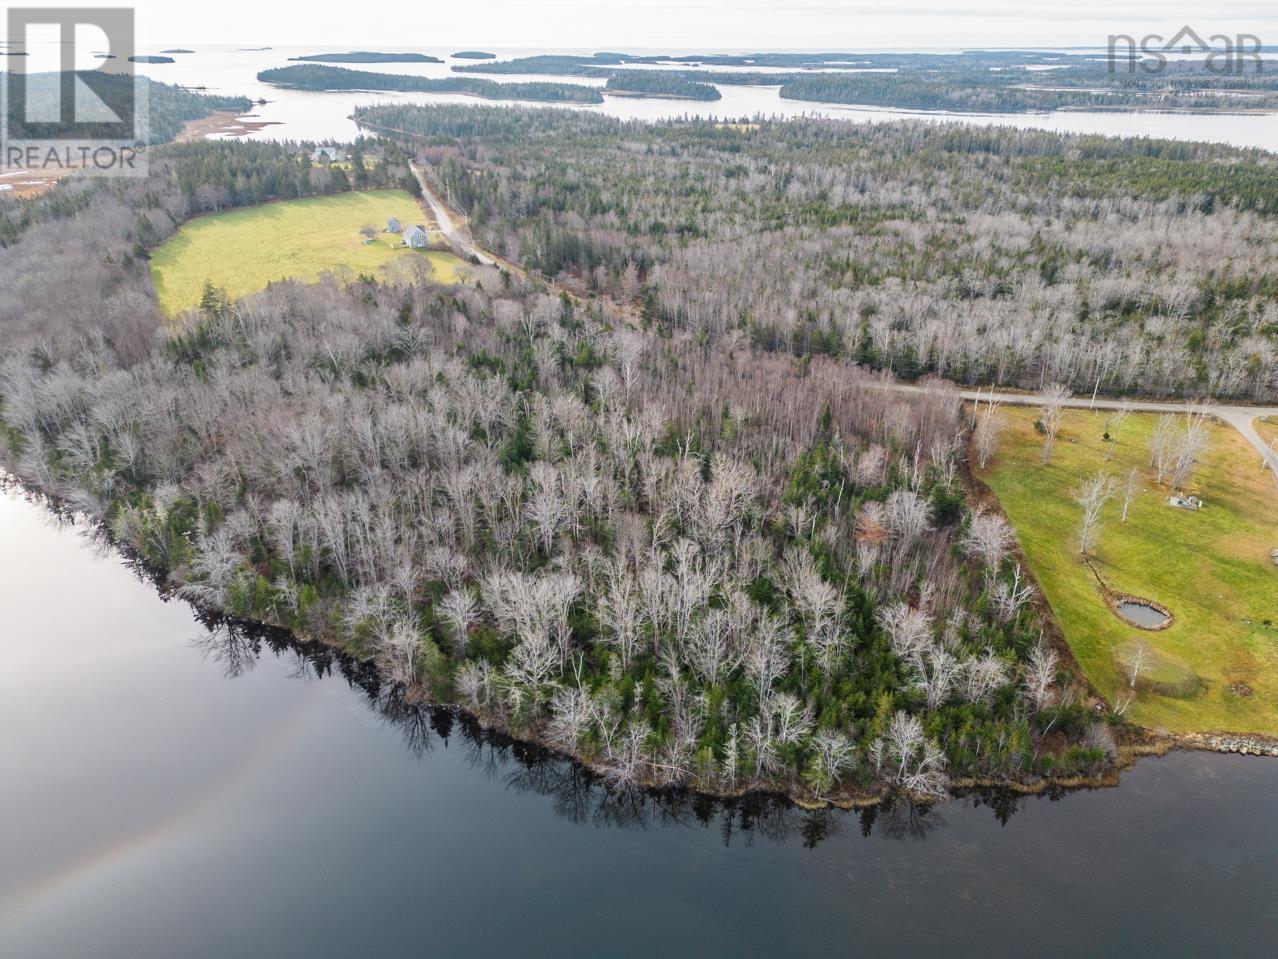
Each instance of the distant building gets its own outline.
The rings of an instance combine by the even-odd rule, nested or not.
[[[404,245],[417,249],[423,249],[427,247],[429,242],[429,238],[427,233],[422,225],[416,225],[407,229],[403,233],[403,239]]]
[[[401,233],[402,229],[400,221],[394,217],[388,219],[387,232],[396,234]]]
[[[311,155],[312,162],[317,163],[327,163],[336,162],[342,158],[340,152],[336,146],[322,146],[316,148]]]

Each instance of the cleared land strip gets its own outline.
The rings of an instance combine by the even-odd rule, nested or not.
[[[1066,407],[1078,409],[1115,410],[1126,406],[1135,412],[1178,413],[1201,410],[1236,429],[1253,447],[1274,474],[1275,483],[1278,484],[1278,456],[1260,435],[1255,426],[1256,419],[1263,417],[1278,419],[1278,407],[1252,406],[1194,402],[1171,402],[1079,397],[1073,397],[1065,402]],[[1028,406],[1042,406],[1044,395],[1033,393],[1018,393],[979,389],[959,391],[964,399],[976,402],[981,400]]]

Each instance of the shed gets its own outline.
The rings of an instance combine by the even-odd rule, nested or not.
[[[403,231],[403,237],[404,245],[418,249],[422,249],[427,247],[429,242],[429,237],[423,225],[416,225]]]
[[[400,222],[395,216],[388,219],[387,232],[398,234],[403,230]]]

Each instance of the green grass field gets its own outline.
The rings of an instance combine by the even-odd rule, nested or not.
[[[225,290],[232,299],[262,290],[271,282],[284,279],[313,281],[329,270],[376,274],[388,264],[402,257],[428,257],[440,282],[454,282],[465,265],[451,253],[410,250],[402,246],[400,236],[381,232],[392,215],[406,225],[424,222],[424,214],[410,194],[396,189],[315,197],[226,211],[192,220],[152,253],[152,271],[160,306],[170,317],[198,305],[206,280]],[[368,223],[380,230],[371,244],[366,244],[359,230]]]
[[[1278,544],[1278,494],[1269,473],[1260,471],[1258,454],[1233,429],[1219,424],[1212,430],[1212,444],[1188,489],[1204,498],[1205,508],[1196,514],[1168,506],[1169,489],[1157,486],[1149,465],[1149,439],[1156,417],[1133,415],[1120,428],[1112,462],[1103,459],[1110,445],[1102,441],[1104,415],[1078,411],[1067,412],[1051,465],[1041,466],[1042,439],[1033,428],[1036,410],[1007,409],[1009,427],[993,460],[979,475],[992,487],[1018,532],[1021,545],[1084,671],[1110,702],[1131,690],[1119,664],[1138,637],[1158,654],[1158,671],[1191,669],[1206,684],[1200,692],[1186,696],[1163,695],[1143,685],[1126,717],[1144,726],[1179,732],[1245,732],[1278,735],[1278,569],[1268,555]],[[1072,491],[1102,468],[1116,477],[1120,489],[1105,509],[1100,544],[1093,550],[1098,568],[1114,590],[1152,599],[1171,609],[1176,621],[1165,631],[1144,631],[1123,623],[1105,604],[1095,579],[1079,559],[1078,530],[1081,508],[1073,501]],[[1126,524],[1120,522],[1125,478],[1132,466],[1140,468],[1140,483]]]
[[[1271,417],[1269,421],[1262,421],[1258,419],[1255,422],[1256,429],[1260,435],[1266,442],[1271,443],[1278,440],[1278,421]]]

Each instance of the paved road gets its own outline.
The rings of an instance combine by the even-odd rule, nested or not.
[[[460,225],[454,220],[446,205],[437,195],[432,185],[416,163],[410,161],[410,167],[422,190],[423,199],[427,204],[438,227],[451,244],[467,256],[472,256],[482,264],[491,266],[496,264],[496,259],[475,244],[468,228]]]
[[[1278,422],[1278,407],[1252,406],[1239,406],[1213,403],[1171,402],[1108,399],[1098,398],[1094,401],[1085,396],[1072,398],[1065,403],[1072,408],[1111,410],[1120,409],[1125,403],[1133,410],[1140,412],[1181,413],[1199,409],[1235,428],[1253,447],[1272,471],[1278,485],[1278,452],[1270,448],[1255,428],[1255,420],[1263,415]],[[1004,392],[986,389],[959,391],[965,400],[995,401],[1007,404],[1041,406],[1043,402],[1042,394]]]

